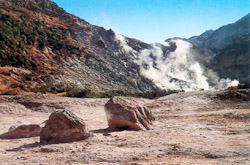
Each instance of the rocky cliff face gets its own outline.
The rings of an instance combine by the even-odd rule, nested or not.
[[[57,91],[61,92],[71,89],[88,89],[96,92],[111,91],[115,90],[127,92],[141,92],[150,91],[158,89],[152,82],[139,74],[139,66],[134,61],[138,52],[142,49],[151,47],[150,45],[134,39],[127,38],[112,31],[91,24],[77,17],[67,13],[53,2],[49,0],[5,0],[0,2],[0,25],[1,50],[0,63],[1,67],[0,82],[2,86],[0,93],[16,93],[24,91]]]

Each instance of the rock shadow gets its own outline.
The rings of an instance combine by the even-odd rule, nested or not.
[[[128,126],[123,126],[125,127],[121,127],[113,129],[108,129],[110,128],[102,129],[92,130],[89,132],[96,133],[108,134],[114,132],[131,131],[135,131],[134,130],[129,128]]]
[[[0,139],[3,140],[10,140],[21,139],[30,138],[39,137],[39,135],[37,135],[26,137],[8,137],[4,136],[7,134],[5,133],[1,135],[0,134]]]
[[[92,130],[89,132],[96,133],[109,133],[114,131],[111,131],[106,128],[107,129],[102,129]]]
[[[35,148],[36,147],[46,145],[41,143],[36,142],[35,143],[27,144],[20,146],[16,148],[5,150],[9,152],[14,152],[23,150],[24,149]]]

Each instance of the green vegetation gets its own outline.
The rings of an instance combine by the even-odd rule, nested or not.
[[[41,88],[35,91],[32,92],[38,92],[45,93],[49,92],[55,94],[59,93],[66,92],[66,89],[62,87],[52,86],[48,86],[44,85],[40,87]]]
[[[184,91],[170,90],[160,90],[141,92],[127,92],[120,90],[115,90],[103,92],[95,92],[89,89],[81,89],[76,87],[74,88],[69,88],[61,86],[48,86],[44,85],[39,88],[40,89],[34,90],[33,91],[33,92],[40,93],[47,93],[47,92],[55,94],[61,93],[65,92],[67,97],[86,98],[110,98],[114,96],[118,96],[135,97],[146,98],[151,99],[168,95],[175,93],[183,92]]]
[[[106,92],[96,93],[88,89],[82,89],[84,90],[77,89],[73,89],[69,90],[68,88],[67,92],[67,96],[69,97],[90,98],[109,98],[115,96],[119,96],[136,97],[147,98],[152,99],[158,97],[160,97],[175,93],[182,92],[180,91],[170,90],[168,91],[164,90],[160,90],[141,92],[126,92],[119,90],[110,91]]]
[[[21,35],[20,31],[22,31],[22,29],[20,29],[18,25],[19,21],[12,19],[10,16],[1,14],[0,17],[0,28],[1,26],[0,35],[0,61],[1,65],[4,65],[9,64],[15,66],[23,65],[24,61],[25,63],[27,59],[26,58],[21,56],[22,52],[25,51],[24,46],[23,46],[25,43],[21,41],[25,41],[25,37],[23,34]]]
[[[42,49],[46,46],[50,47],[53,50],[59,50],[65,47],[65,43],[64,38],[62,34],[64,29],[55,26],[47,27],[44,21],[39,20],[39,18],[32,18],[24,12],[19,16],[20,20],[14,18],[8,15],[0,13],[0,65],[3,66],[8,65],[17,67],[24,66],[32,66],[32,68],[36,68],[36,62],[32,59],[28,59],[25,55],[29,53],[28,45],[36,46],[38,49]],[[22,11],[20,8],[18,11]]]
[[[98,96],[94,93],[90,91],[92,90],[86,89],[79,89],[75,88],[77,89],[67,89],[66,92],[67,96],[70,97],[85,98],[91,98],[96,97]]]

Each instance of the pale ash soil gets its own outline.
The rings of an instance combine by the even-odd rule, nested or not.
[[[108,164],[214,164],[250,164],[250,102],[235,98],[228,98],[224,99],[216,96],[220,92],[224,97],[224,91],[218,92],[207,91],[205,92],[198,92],[174,94],[154,100],[140,99],[135,99],[151,108],[156,118],[150,131],[141,131],[137,132],[133,131],[107,132],[105,129],[108,127],[104,110],[104,105],[109,99],[82,99],[59,97],[42,95],[0,96],[0,134],[6,132],[10,126],[19,121],[23,121],[38,124],[48,119],[51,112],[57,109],[67,109],[71,110],[85,121],[94,136],[84,141],[69,143],[46,145],[39,145],[39,137],[31,138],[8,140],[0,140],[0,164]]]

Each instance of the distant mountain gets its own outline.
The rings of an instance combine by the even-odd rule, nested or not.
[[[208,50],[214,53],[210,53],[213,57],[209,67],[216,71],[220,77],[227,78],[236,79],[240,81],[241,83],[245,83],[249,84],[250,82],[250,40],[250,13],[234,23],[227,25],[223,26],[217,30],[213,30],[207,31],[199,36],[189,38],[188,41],[197,47],[204,50]]]
[[[146,48],[150,48],[152,46],[138,40],[127,38],[112,31],[96,26],[92,25],[85,21],[64,11],[53,2],[49,0],[0,0],[0,7],[0,82],[1,86],[0,93],[16,93],[33,91],[34,92],[60,92],[73,90],[76,93],[83,90],[83,93],[90,90],[96,93],[111,91],[126,92],[141,92],[157,90],[159,89],[148,79],[140,75],[139,67],[134,61],[139,51]]]
[[[250,33],[250,13],[234,23],[223,26],[216,30],[209,30],[199,36],[195,37],[191,37],[188,41],[195,45],[200,47],[209,49],[215,51],[217,51],[225,47],[230,43],[242,36]]]

